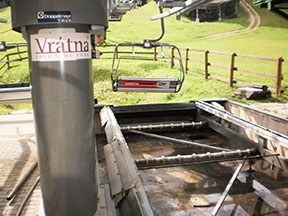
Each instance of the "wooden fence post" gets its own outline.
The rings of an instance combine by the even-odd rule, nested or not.
[[[209,74],[208,73],[208,65],[209,67],[208,57],[209,51],[207,51],[209,50],[205,51],[205,79],[208,79]]]
[[[230,88],[233,87],[234,75],[234,68],[235,58],[236,54],[234,52],[231,56],[230,72],[230,80],[229,84]]]
[[[154,61],[157,61],[157,47],[154,47]]]
[[[10,68],[10,61],[9,54],[7,54],[6,56],[7,60],[7,64],[9,70]]]
[[[118,47],[116,47],[115,53],[116,51],[115,58],[118,59]]]
[[[174,65],[174,46],[171,50],[171,69],[173,69]]]
[[[280,96],[281,92],[281,88],[282,74],[282,66],[283,58],[281,57],[279,58],[278,59],[277,72],[276,87],[276,95],[277,97]]]
[[[188,68],[188,63],[189,59],[188,56],[189,48],[187,48],[186,51],[185,66],[185,74],[187,74],[189,69]]]

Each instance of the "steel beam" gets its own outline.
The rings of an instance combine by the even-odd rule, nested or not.
[[[209,115],[205,115],[204,112],[198,114],[202,120],[207,121],[209,126],[223,134],[224,131],[226,137],[227,134],[233,135],[229,138],[243,140],[241,144],[255,145],[259,148],[262,154],[280,153],[279,160],[276,164],[279,167],[285,169],[283,170],[288,170],[288,162],[287,158],[283,154],[283,150],[287,149],[288,143],[288,136],[285,135],[273,130],[269,129],[258,124],[244,119],[233,114],[226,110],[222,110],[204,101],[198,101],[194,103],[198,109],[206,112],[221,119],[221,124],[216,123],[216,121],[210,120]],[[224,125],[225,121],[231,123],[245,130],[245,134],[253,134],[247,137],[237,134],[238,131],[234,131]],[[269,149],[261,150],[261,143],[260,143],[262,139],[266,139],[268,144],[272,147]],[[273,147],[277,144],[277,148]],[[244,142],[245,139],[248,142]]]
[[[197,162],[212,161],[210,160],[229,159],[236,158],[253,156],[257,154],[257,150],[255,149],[248,149],[246,150],[239,150],[227,152],[222,152],[212,153],[208,152],[204,154],[195,154],[185,155],[169,156],[165,157],[165,156],[148,159],[136,159],[135,161],[138,167],[144,167],[166,165],[172,165],[190,163]]]
[[[237,116],[236,116],[229,112],[225,110],[221,110],[214,106],[206,102],[202,101],[198,101],[196,102],[195,103],[196,107],[202,110],[212,114],[218,117],[234,124],[252,131],[258,135],[259,135],[268,139],[274,140],[282,143],[283,147],[288,144],[288,136],[279,133],[252,122],[246,120]]]
[[[211,216],[216,216],[222,205],[225,200],[226,197],[238,175],[243,167],[246,161],[245,159],[240,165],[239,163],[239,165],[235,171],[232,177],[226,187],[225,190],[218,201],[212,213],[211,212]]]
[[[166,165],[161,165],[149,166],[151,165],[140,167],[139,165],[138,170],[153,169],[167,168],[172,167],[187,166],[202,165],[216,163],[222,163],[234,161],[243,161],[244,159],[247,160],[257,160],[261,159],[274,157],[278,158],[279,156],[279,154],[272,154],[270,155],[260,155],[245,157],[246,158],[240,157],[225,159],[226,158],[220,159],[213,160],[213,159],[205,161],[196,161],[188,163],[181,163]]]
[[[172,123],[156,124],[151,124],[139,125],[125,126],[121,127],[121,131],[125,131],[138,130],[145,130],[166,129],[183,128],[181,129],[188,128],[201,127],[205,125],[205,123],[203,122],[170,122]]]

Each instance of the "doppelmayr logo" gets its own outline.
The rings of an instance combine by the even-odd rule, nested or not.
[[[69,11],[39,11],[37,14],[38,23],[39,22],[71,22],[72,16],[71,12]]]
[[[44,19],[45,18],[45,14],[42,10],[41,12],[38,12],[37,18],[40,19]]]

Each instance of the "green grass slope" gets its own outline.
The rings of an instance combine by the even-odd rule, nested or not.
[[[287,102],[287,83],[285,80],[288,79],[288,22],[279,16],[260,8],[255,8],[261,17],[261,25],[257,30],[246,33],[218,39],[207,39],[207,37],[212,35],[244,29],[249,25],[249,16],[244,10],[240,8],[238,18],[230,19],[225,19],[219,22],[211,22],[197,23],[184,17],[180,20],[176,20],[175,15],[165,19],[165,35],[161,42],[171,43],[183,48],[191,48],[222,51],[276,58],[281,56],[286,60],[283,64],[283,72],[284,78],[283,85],[286,92],[279,98],[274,97],[268,101]],[[227,83],[213,79],[205,80],[203,76],[189,72],[185,79],[183,87],[180,93],[176,94],[142,93],[116,93],[112,91],[110,78],[111,64],[111,59],[103,59],[93,60],[93,73],[95,85],[95,95],[100,103],[129,104],[168,102],[185,102],[191,100],[216,97],[226,97],[232,99],[232,95],[236,88],[229,88]],[[126,41],[130,41],[141,42],[145,39],[150,39],[157,38],[160,33],[160,21],[150,21],[150,16],[159,13],[155,3],[150,1],[150,3],[136,10],[130,11],[123,18],[121,22],[111,22],[107,34],[107,44],[114,44]],[[156,74],[164,77],[169,76],[169,65],[162,63],[149,62],[151,63],[142,63],[124,64],[120,66],[122,75],[131,75],[138,76],[150,74]],[[10,11],[7,7],[6,9],[0,9],[0,17],[8,19],[8,24],[0,24],[0,39],[9,42],[24,42],[20,34],[7,30],[11,29]],[[236,66],[239,67],[274,74],[276,73],[276,63],[267,63],[259,61],[245,61],[236,58]],[[11,70],[0,79],[1,83],[15,82],[29,80],[27,62],[22,62],[20,66]],[[275,81],[270,78],[235,73],[236,78],[255,82],[259,81],[264,84],[274,87]],[[224,57],[211,55],[208,60],[214,63],[229,65],[230,60]],[[203,70],[203,65],[190,62],[188,67],[192,70],[199,69]],[[225,70],[211,69],[211,73],[220,74],[224,76],[228,76],[229,71]],[[204,57],[196,54],[192,57],[200,60]],[[252,0],[247,1],[252,4]]]
[[[194,22],[184,17],[180,20],[176,20],[175,15],[165,19],[166,28],[165,37],[160,41],[174,44],[183,48],[191,48],[232,52],[243,54],[262,56],[274,58],[282,57],[288,60],[288,44],[287,40],[288,26],[288,22],[284,19],[274,14],[259,8],[255,8],[261,17],[261,25],[257,30],[247,33],[219,39],[206,39],[208,36],[238,30],[245,29],[249,24],[249,16],[245,10],[240,7],[238,18],[232,19],[225,19],[220,22],[209,22],[200,23]],[[99,101],[104,103],[108,102],[120,104],[139,103],[170,102],[174,102],[192,100],[215,97],[226,97],[232,99],[231,96],[235,90],[235,88],[230,89],[227,83],[211,79],[205,82],[204,77],[196,74],[188,73],[183,88],[179,94],[143,94],[119,93],[109,92],[109,97],[103,96],[103,88],[96,88],[95,95],[98,97]],[[109,30],[107,37],[107,43],[113,44],[125,41],[135,41],[140,42],[145,39],[157,38],[160,33],[160,21],[150,21],[150,16],[159,13],[155,3],[152,2],[147,5],[137,10],[128,12],[120,23],[110,23]],[[261,61],[236,59],[236,66],[241,66],[241,68],[265,72],[266,73],[276,74],[276,62],[273,63]],[[95,60],[95,71],[98,76],[105,76],[103,83],[96,83],[101,86],[104,83],[105,88],[109,89],[110,64],[104,66],[104,60]],[[253,75],[237,74],[235,71],[235,76],[241,79],[242,75],[244,80],[254,82],[259,82],[275,88],[275,81],[270,78],[261,77]],[[229,65],[230,59],[228,58],[211,55],[210,61],[214,63],[221,63]],[[284,83],[283,84],[285,89],[287,85],[285,79],[288,73],[287,68],[287,61],[283,65]],[[203,65],[190,62],[189,69],[203,69]],[[280,98],[273,97],[270,101],[278,101],[285,102],[287,99],[287,92]],[[229,71],[221,70],[223,76],[228,76]],[[192,58],[203,59],[203,55],[198,57],[196,53]],[[136,65],[133,70],[137,73],[138,68]],[[211,71],[217,71],[214,67]],[[100,67],[99,73],[96,71]]]

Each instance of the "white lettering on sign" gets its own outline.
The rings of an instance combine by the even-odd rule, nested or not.
[[[91,59],[91,54],[90,35],[87,33],[76,33],[75,30],[71,31],[67,31],[67,29],[53,29],[43,31],[38,34],[31,35],[30,39],[31,41],[31,53],[32,61],[42,61],[40,62],[49,61],[73,61],[81,59]]]

